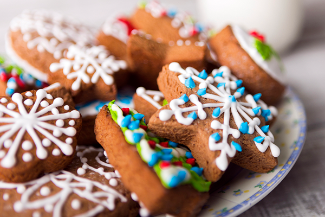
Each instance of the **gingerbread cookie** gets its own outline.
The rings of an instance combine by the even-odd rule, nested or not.
[[[140,113],[144,115],[144,122],[148,123],[149,120],[152,115],[166,103],[168,104],[168,103],[164,98],[163,94],[159,91],[146,90],[146,89],[142,87],[138,87],[140,88],[137,88],[136,92],[133,96],[134,109]]]
[[[20,216],[97,216],[127,216],[125,217],[137,216],[139,208],[136,202],[131,199],[131,194],[124,186],[116,172],[105,156],[105,152],[102,148],[96,149],[91,147],[87,148],[77,146],[77,154],[72,162],[66,169],[52,173],[47,174],[35,180],[28,182],[16,184],[12,183],[0,182],[0,195],[3,199],[0,202],[0,207],[3,217]]]
[[[211,181],[217,181],[227,168],[230,161],[237,164],[242,167],[257,172],[267,172],[273,169],[277,164],[277,158],[280,154],[280,150],[274,143],[274,138],[265,122],[273,118],[277,113],[276,108],[267,106],[264,102],[260,100],[260,94],[252,95],[245,93],[245,87],[240,87],[243,82],[231,74],[229,68],[224,66],[213,71],[210,77],[205,70],[199,72],[193,68],[189,67],[184,69],[177,63],[172,63],[165,66],[159,76],[158,80],[159,88],[170,103],[163,107],[154,114],[149,121],[149,127],[151,131],[157,135],[185,145],[190,148],[199,165],[204,168],[204,174],[207,179]]]
[[[35,79],[34,77],[27,73],[21,68],[18,66],[14,64],[10,64],[2,57],[0,57],[0,95],[3,96],[10,96],[15,93],[19,93],[34,89],[39,89],[48,86],[48,84],[39,80]]]
[[[50,66],[49,83],[59,82],[70,91],[75,103],[79,103],[86,102],[98,99],[99,100],[108,101],[116,98],[116,85],[119,86],[126,83],[126,71],[127,65],[125,61],[121,60],[116,60],[114,56],[109,54],[110,53],[101,46],[85,47],[82,48],[72,44],[68,49],[65,57],[61,59],[59,63],[52,63]]]
[[[131,32],[134,28],[133,26],[127,17],[123,16],[115,16],[107,19],[102,26],[97,36],[97,40],[99,44],[105,46],[107,50],[109,50],[112,54],[118,58],[123,60],[127,60],[126,49],[126,47],[127,41]]]
[[[37,79],[47,82],[47,75],[49,72],[49,67],[53,62],[57,62],[62,57],[64,52],[70,45],[75,44],[82,46],[93,44],[93,33],[86,27],[72,19],[51,11],[37,10],[28,10],[13,19],[10,24],[10,28],[6,43],[6,49],[8,54],[14,62],[27,71]]]
[[[48,93],[52,95],[53,98],[55,98],[59,97],[63,99],[64,103],[70,106],[75,107],[75,104],[72,98],[72,97],[66,88],[61,85],[61,84],[57,82],[42,89],[44,90]]]
[[[253,94],[261,93],[264,101],[269,104],[275,104],[280,100],[284,93],[286,84],[282,70],[281,61],[276,53],[265,41],[264,37],[260,35],[256,32],[252,32],[252,36],[238,26],[234,25],[225,27],[224,29],[209,40],[211,49],[215,52],[219,63],[223,65],[228,66],[234,75],[243,80],[243,84],[247,89],[247,90]]]
[[[32,90],[21,94],[16,92],[12,97],[2,97],[0,100],[0,115],[1,113],[0,124],[0,179],[9,182],[23,182],[37,178],[40,174],[52,172],[62,169],[70,163],[74,155],[77,142],[76,138],[81,126],[81,120],[80,113],[74,109],[71,105],[64,105],[64,100],[61,98],[55,98],[44,90],[42,89],[36,91]]]
[[[144,206],[152,215],[163,214],[167,213],[172,215],[183,216],[194,216],[198,213],[208,197],[208,191],[210,186],[210,182],[205,181],[202,175],[203,168],[196,167],[195,160],[190,152],[184,150],[176,143],[164,140],[157,137],[152,137],[143,120],[144,115],[141,114],[132,109],[120,108],[112,102],[102,108],[96,119],[95,128],[95,132],[97,140],[105,149],[112,165],[120,172],[122,181],[128,189],[135,193]]]
[[[179,39],[177,42],[165,43],[156,40],[150,35],[139,30],[133,30],[127,44],[127,53],[131,68],[132,68],[137,85],[150,89],[157,89],[157,78],[159,73],[164,65],[174,61],[179,62],[183,67],[192,66],[201,69],[205,68],[205,54],[206,46],[204,42],[197,42],[193,43],[189,40],[184,41]]]

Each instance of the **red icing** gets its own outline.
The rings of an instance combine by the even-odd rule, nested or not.
[[[182,162],[180,161],[176,161],[172,163],[174,164],[172,165],[179,166],[183,166]]]
[[[256,38],[263,42],[265,42],[265,36],[261,34],[256,31],[251,31],[250,34],[251,35]]]
[[[123,108],[121,109],[123,112],[124,117],[125,116],[129,114],[129,108]]]
[[[147,131],[147,129],[148,127],[144,125],[140,125],[140,128],[144,129],[143,130]]]
[[[152,140],[149,140],[148,143],[152,149],[155,149],[156,145],[156,142]]]
[[[119,17],[121,18],[118,18],[118,22],[119,21],[123,23],[127,26],[128,30],[128,34],[129,36],[134,28],[135,30],[135,28],[130,22],[127,18],[123,17]]]
[[[195,159],[193,158],[189,158],[186,160],[186,164],[187,163],[193,166],[195,165]]]
[[[167,148],[168,146],[168,142],[160,142],[159,144],[162,146]]]
[[[160,164],[160,168],[162,168],[162,169],[170,166],[170,162],[166,161],[162,161]]]

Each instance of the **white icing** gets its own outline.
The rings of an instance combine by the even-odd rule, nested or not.
[[[0,104],[0,111],[9,115],[11,117],[0,118],[0,123],[7,123],[0,127],[0,132],[4,132],[0,139],[0,150],[2,147],[2,143],[6,147],[4,143],[16,133],[17,134],[7,153],[1,162],[1,166],[7,168],[13,167],[16,163],[16,154],[19,147],[23,142],[21,140],[25,133],[28,133],[33,140],[36,147],[36,156],[40,159],[46,159],[48,154],[47,152],[35,131],[35,130],[44,135],[49,140],[53,142],[66,155],[71,155],[73,152],[73,147],[70,145],[65,143],[59,139],[52,136],[47,130],[53,131],[53,134],[62,133],[68,136],[74,136],[76,133],[76,129],[72,127],[64,128],[55,126],[49,123],[53,120],[61,119],[80,118],[80,113],[75,110],[64,113],[52,115],[43,115],[55,108],[63,105],[63,98],[55,98],[52,104],[38,111],[40,103],[47,95],[46,91],[41,89],[36,92],[36,99],[31,109],[28,113],[22,102],[23,96],[18,93],[13,94],[12,101],[16,103],[18,107],[18,112],[7,109],[4,105]]]
[[[57,82],[58,83],[55,83],[47,87],[43,88],[43,90],[47,91],[55,89],[61,86],[61,84]],[[50,93],[49,96],[51,96]],[[50,99],[52,98],[47,98]]]
[[[65,110],[69,110],[69,106],[67,105],[65,105],[64,108]]]
[[[60,155],[60,153],[61,153],[59,149],[58,150],[57,148],[53,150],[52,153],[55,157],[56,156]]]
[[[40,194],[43,196],[48,196],[49,195],[51,191],[49,187],[45,186],[40,189]]]
[[[29,97],[33,96],[33,94],[32,93],[28,91],[28,92],[25,93],[25,95]]]
[[[128,34],[128,27],[125,23],[120,21],[114,16],[107,19],[104,23],[102,27],[102,31],[107,35],[110,35],[116,38],[122,42],[126,44],[129,37]]]
[[[70,120],[69,123],[70,126],[74,126],[75,125],[75,121],[74,120]]]
[[[23,161],[27,162],[31,161],[33,157],[32,156],[30,153],[24,153],[22,157]]]
[[[5,98],[1,98],[0,102],[3,103],[7,103],[9,101]]]
[[[141,97],[150,103],[155,107],[158,109],[159,109],[163,106],[156,102],[158,101],[161,99],[159,98],[164,98],[164,96],[160,91],[156,91],[146,90],[146,89],[142,87],[138,87],[136,91],[137,95]],[[148,95],[154,96],[154,98],[153,99]]]
[[[74,199],[71,203],[71,207],[76,210],[80,209],[81,205],[81,203],[78,199]]]
[[[286,84],[286,81],[282,72],[281,71],[280,65],[277,59],[276,59],[273,55],[271,59],[267,61],[263,59],[261,55],[254,46],[254,42],[255,38],[247,33],[247,32],[240,27],[236,25],[232,25],[232,30],[241,47],[245,50],[258,66],[259,66],[265,71],[272,77],[282,84]]]
[[[205,80],[198,77],[199,72],[193,68],[189,67],[184,70],[179,64],[174,62],[169,65],[169,70],[180,74],[179,77],[180,82],[184,84],[186,79],[191,78],[195,81],[199,82],[199,89],[207,88],[213,92],[213,94],[207,92],[200,97],[217,101],[215,103],[208,103],[202,104],[197,95],[193,94],[189,95],[189,101],[196,105],[189,107],[178,107],[187,103],[182,99],[174,99],[169,104],[171,110],[161,110],[159,113],[159,117],[161,121],[167,121],[174,115],[178,122],[185,125],[189,125],[193,123],[194,119],[189,117],[184,117],[182,113],[196,111],[199,119],[202,120],[206,119],[207,115],[203,108],[220,108],[220,112],[219,117],[222,113],[224,116],[224,120],[223,124],[216,120],[211,121],[211,128],[217,130],[222,130],[222,135],[220,135],[220,141],[216,141],[211,135],[209,138],[209,149],[212,151],[220,151],[220,155],[216,159],[216,164],[220,170],[225,171],[229,164],[227,156],[234,157],[236,153],[235,147],[232,143],[228,145],[228,138],[230,134],[235,138],[239,138],[241,134],[239,130],[230,127],[230,117],[233,117],[236,125],[239,129],[244,120],[248,123],[248,133],[252,134],[255,130],[260,136],[265,137],[263,144],[256,144],[257,148],[263,153],[269,146],[273,156],[278,157],[280,153],[280,149],[273,143],[273,136],[269,131],[267,136],[263,132],[258,126],[260,124],[260,120],[256,117],[252,119],[251,116],[256,116],[252,109],[259,106],[263,109],[267,109],[267,105],[259,99],[257,104],[251,95],[247,94],[245,98],[247,102],[240,100],[242,94],[236,91],[234,95],[231,95],[231,90],[237,90],[236,77],[232,76],[229,69],[223,66],[218,70],[213,70],[212,74],[223,72],[222,77],[216,76],[215,78],[209,77]],[[213,82],[224,83],[224,86],[216,87]],[[271,115],[268,119],[272,119]],[[260,115],[260,111],[257,115]]]
[[[9,194],[8,193],[4,193],[3,196],[3,200],[7,201],[9,198]]]
[[[45,147],[49,147],[51,145],[51,141],[48,139],[46,138],[42,140],[42,145]]]
[[[81,48],[77,46],[73,45],[69,47],[67,54],[67,59],[64,58],[60,60],[60,63],[52,63],[50,67],[50,72],[55,72],[59,70],[59,69],[63,69],[63,73],[67,76],[68,79],[73,79],[74,81],[71,87],[71,89],[75,91],[80,89],[81,83],[83,82],[87,84],[91,82],[91,83],[96,84],[99,78],[102,78],[106,85],[112,85],[114,80],[112,74],[122,69],[126,69],[127,65],[125,61],[121,60],[115,60],[115,57],[111,55],[104,60],[99,60],[99,55],[103,53],[108,55],[107,51],[104,47],[100,46],[94,46],[90,48]],[[95,68],[95,72],[90,75],[86,70],[89,65],[91,65]]]
[[[118,184],[117,180],[115,179],[110,179],[109,182],[110,185],[113,186],[117,186]]]
[[[33,104],[33,100],[29,99],[26,99],[24,102],[25,105],[30,106]]]
[[[131,193],[131,197],[134,201],[138,201],[138,199],[137,195],[133,192]]]

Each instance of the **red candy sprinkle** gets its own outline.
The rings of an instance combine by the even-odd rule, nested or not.
[[[136,29],[134,27],[127,18],[123,17],[119,18],[118,19],[118,20],[126,25],[128,29],[128,35],[130,35],[133,29]]]
[[[161,16],[166,16],[167,14],[167,12],[166,11],[162,11],[161,14]]]
[[[197,34],[199,32],[193,27],[190,31],[191,36],[193,36]]]
[[[123,112],[124,117],[125,116],[129,114],[129,108],[123,108],[121,109]]]
[[[144,125],[140,125],[140,128],[144,129],[143,130],[147,131],[147,129],[148,127]]]
[[[17,74],[12,76],[15,78],[15,79],[19,87],[23,89],[25,88],[25,85],[21,80]]]
[[[152,149],[155,149],[156,145],[156,142],[152,140],[149,140],[148,143]]]
[[[164,147],[167,148],[168,146],[168,142],[160,142],[159,144]]]
[[[170,162],[166,161],[162,161],[160,164],[160,166],[162,169],[170,166]]]
[[[187,163],[193,166],[195,165],[195,159],[193,158],[189,158],[186,160],[186,164]]]
[[[256,31],[251,31],[250,34],[251,35],[256,38],[263,42],[265,42],[265,38],[264,35],[260,34]]]
[[[2,72],[1,74],[0,72],[0,79],[3,81],[7,81],[7,77],[6,73]]]
[[[183,166],[182,162],[180,161],[176,161],[172,163],[174,164],[172,165],[179,166]]]

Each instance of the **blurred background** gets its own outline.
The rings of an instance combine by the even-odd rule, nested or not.
[[[325,188],[322,183],[325,179],[324,173],[320,172],[325,167],[323,159],[325,151],[324,143],[325,135],[325,102],[324,98],[325,88],[324,82],[325,78],[325,0],[319,0],[182,0],[160,0],[165,6],[171,6],[190,12],[194,17],[219,29],[228,22],[236,22],[243,25],[249,29],[255,29],[266,35],[266,39],[279,51],[285,66],[289,85],[298,93],[304,104],[307,112],[308,134],[305,147],[296,165],[282,183],[264,199],[241,216],[325,216]],[[26,9],[33,8],[53,10],[76,18],[95,29],[99,28],[106,18],[116,13],[130,14],[136,6],[139,0],[54,0],[1,0],[0,12],[1,16],[0,25],[0,53],[4,53],[4,39],[11,19]]]

